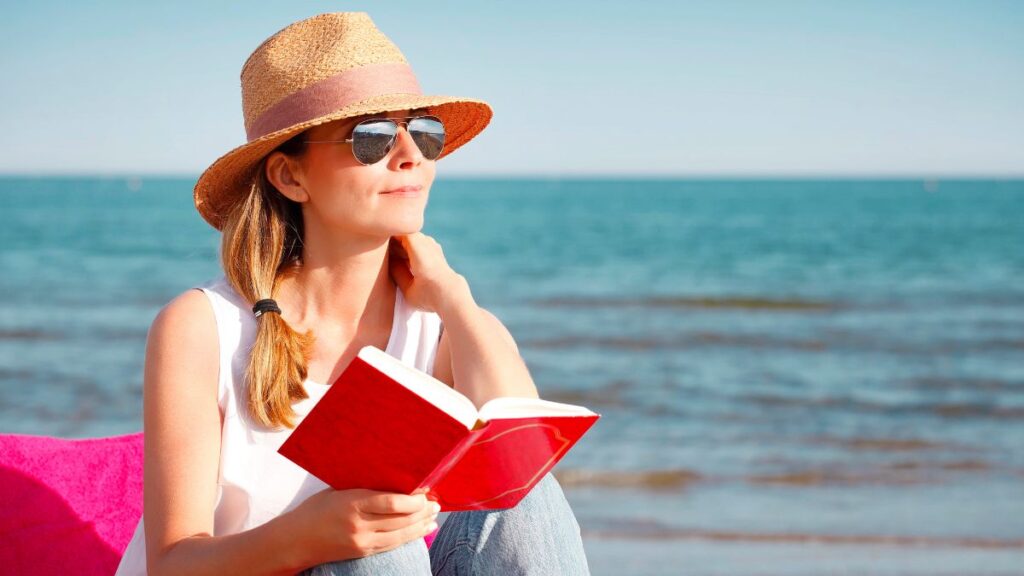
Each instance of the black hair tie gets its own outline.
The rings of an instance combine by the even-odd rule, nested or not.
[[[261,299],[255,303],[252,309],[256,318],[267,312],[275,312],[281,315],[281,310],[274,299]]]

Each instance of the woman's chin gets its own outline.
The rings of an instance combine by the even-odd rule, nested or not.
[[[422,212],[418,214],[410,214],[405,217],[393,219],[389,228],[393,229],[392,236],[397,235],[412,234],[421,231],[424,225],[424,218]]]

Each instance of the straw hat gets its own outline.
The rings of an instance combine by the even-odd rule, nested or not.
[[[444,122],[447,135],[440,159],[462,146],[483,130],[492,118],[492,108],[482,100],[460,97],[422,94],[412,69],[399,49],[379,30],[365,12],[338,12],[318,15],[287,26],[260,44],[246,61],[241,70],[242,103],[247,142],[219,158],[201,175],[194,188],[194,204],[204,219],[218,230],[222,229],[231,206],[251,190],[257,166],[264,156],[292,137],[311,127],[331,121],[368,114],[419,108],[427,108]]]

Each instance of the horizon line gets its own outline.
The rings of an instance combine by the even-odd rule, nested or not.
[[[1017,173],[958,172],[936,173],[898,172],[863,173],[853,172],[722,172],[630,173],[575,172],[565,173],[482,173],[460,172],[437,175],[436,180],[500,179],[505,180],[591,180],[595,179],[618,180],[835,180],[900,180],[923,181],[954,180],[998,180],[1009,181],[1024,180],[1024,171]],[[0,178],[48,178],[59,179],[82,178],[107,179],[198,179],[201,173],[171,172],[106,172],[66,171],[10,172],[0,171]]]

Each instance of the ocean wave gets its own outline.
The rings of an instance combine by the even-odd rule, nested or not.
[[[1014,538],[1007,539],[965,536],[901,535],[873,534],[830,534],[799,532],[749,532],[672,527],[653,521],[617,522],[617,527],[596,529],[586,527],[583,531],[584,538],[592,539],[696,540],[706,540],[728,542],[746,542],[833,545],[872,545],[945,548],[1005,549],[1024,549],[1024,539]]]
[[[44,341],[57,341],[65,338],[65,334],[61,332],[51,331],[34,328],[18,328],[14,329],[0,329],[0,341],[23,341],[27,342]]]
[[[679,351],[712,347],[757,350],[774,350],[808,352],[838,352],[846,354],[880,354],[889,356],[933,357],[941,355],[1011,351],[1024,351],[1024,339],[1001,338],[952,340],[908,341],[896,338],[881,338],[877,335],[832,333],[809,337],[792,337],[777,333],[755,333],[694,331],[680,334],[617,335],[613,334],[568,334],[550,337],[520,337],[517,342],[523,348],[563,350],[567,349],[590,348],[630,351]]]
[[[593,488],[630,489],[655,492],[686,489],[702,483],[720,486],[729,483],[740,483],[750,485],[817,488],[826,487],[881,486],[908,486],[940,483],[958,473],[985,473],[1001,470],[1001,466],[979,459],[962,458],[949,460],[908,459],[855,465],[844,462],[826,463],[815,465],[802,464],[796,461],[776,461],[770,463],[775,467],[790,468],[779,472],[727,474],[706,473],[686,468],[675,468],[656,470],[612,470],[573,468],[556,468],[554,474],[565,488]],[[1003,471],[1024,473],[1024,470],[1007,470]]]
[[[0,382],[12,382],[16,384],[23,384],[29,381],[33,377],[33,373],[29,370],[25,369],[11,369],[0,367]]]
[[[843,486],[867,486],[878,485],[893,486],[929,484],[935,482],[935,478],[925,477],[918,474],[909,474],[901,470],[848,471],[837,469],[818,468],[799,471],[774,474],[750,475],[745,478],[747,483],[758,485],[782,485],[802,487]]]
[[[755,485],[782,485],[796,487],[867,486],[898,486],[936,484],[954,477],[949,474],[966,473],[986,473],[1000,470],[1001,466],[975,458],[945,459],[904,459],[870,464],[828,463],[798,467],[797,462],[791,465],[795,469],[776,473],[750,474],[734,478]],[[729,479],[719,477],[719,481]]]
[[[686,308],[779,311],[812,312],[830,312],[849,307],[849,304],[843,302],[796,299],[776,299],[756,297],[668,296],[648,296],[636,298],[583,297],[555,297],[533,300],[532,304],[542,307],[577,308]]]
[[[20,329],[0,329],[0,341],[21,342],[47,342],[85,340],[92,341],[145,341],[147,334],[147,329],[117,328],[101,328],[85,330],[67,331],[58,331],[34,328],[24,328]]]
[[[914,414],[930,415],[946,419],[983,418],[1002,420],[1024,420],[1024,407],[1016,406],[1003,406],[980,402],[914,403],[891,404],[839,396],[812,397],[788,396],[769,394],[748,394],[739,397],[740,402],[749,402],[768,407],[793,408],[829,408],[856,412],[881,413],[897,415]]]
[[[145,341],[148,334],[147,328],[131,329],[133,328],[105,328],[97,331],[93,337],[106,341]]]
[[[588,469],[556,469],[554,473],[560,484],[565,487],[578,487],[587,486],[617,488],[636,488],[658,490],[674,490],[684,488],[702,479],[702,475],[694,471],[682,469],[634,471],[589,470]]]
[[[582,404],[590,406],[625,406],[626,402],[622,397],[621,393],[635,384],[622,380],[616,380],[606,384],[586,389],[558,389],[546,390],[544,395],[545,399],[557,402],[573,404]]]
[[[916,461],[899,461],[886,464],[885,467],[896,470],[915,470],[938,469],[950,471],[989,471],[993,469],[994,465],[988,462],[974,459],[966,459],[944,462]]]
[[[569,349],[585,347],[638,351],[651,350],[677,350],[709,346],[763,349],[778,349],[812,351],[820,351],[828,348],[828,344],[822,340],[789,338],[771,335],[714,333],[708,332],[695,333],[664,337],[570,335],[548,338],[521,338],[518,343],[522,348],[549,349]]]
[[[951,377],[941,376],[925,376],[900,380],[899,385],[904,388],[926,390],[963,390],[993,392],[1024,392],[1024,381],[1004,380],[988,378]]]
[[[962,449],[963,445],[912,438],[878,438],[854,437],[812,436],[803,440],[807,443],[814,444],[833,445],[856,451],[906,451]]]

